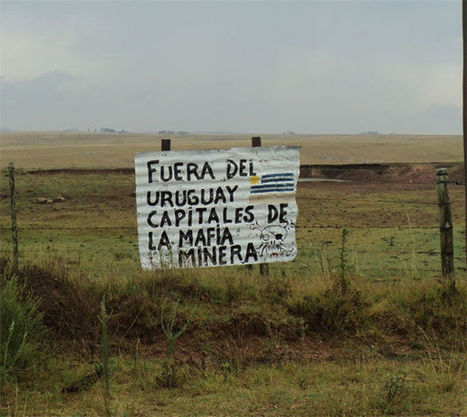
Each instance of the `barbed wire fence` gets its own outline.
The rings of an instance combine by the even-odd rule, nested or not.
[[[50,232],[56,237],[60,232],[74,233],[81,231],[93,231],[97,233],[106,233],[116,231],[125,232],[134,237],[134,243],[128,246],[128,250],[133,251],[135,255],[137,251],[137,225],[125,226],[120,225],[104,226],[98,226],[86,225],[82,226],[36,225],[16,225],[16,218],[16,211],[15,207],[16,201],[31,203],[37,203],[38,195],[34,189],[34,185],[30,180],[40,176],[29,174],[21,174],[28,176],[29,188],[16,190],[14,182],[14,172],[12,168],[13,181],[13,188],[10,181],[10,192],[0,193],[0,200],[11,200],[12,226],[0,226],[0,233],[3,237],[11,231],[12,239],[3,238],[4,242],[0,248],[0,254],[4,256],[11,255],[16,265],[20,254],[33,254],[38,255],[43,254],[46,250],[23,243],[19,245],[18,234],[23,235],[29,231]],[[412,199],[370,198],[347,198],[328,196],[321,196],[317,197],[297,195],[298,205],[300,201],[307,202],[334,203],[338,202],[344,204],[351,203],[355,205],[366,204],[413,206],[422,206],[439,207],[440,203],[423,200]],[[297,230],[303,229],[310,232],[318,230],[339,230],[343,228],[358,231],[389,230],[413,231],[422,230],[436,232],[440,230],[440,226],[428,225],[366,225],[354,226],[343,222],[339,224],[310,224],[296,226]],[[69,202],[75,199],[86,199],[86,201],[99,202],[112,200],[135,199],[134,193],[120,194],[88,192],[70,193],[65,191],[62,198]],[[82,254],[109,254],[109,249],[100,247],[67,247],[60,249],[67,253]],[[314,245],[308,243],[302,245],[304,250],[318,251],[327,246],[324,241]],[[371,248],[356,248],[355,253],[360,254],[380,254],[382,250]],[[288,270],[306,271],[310,266],[293,263],[287,266]],[[441,250],[431,249],[424,251],[414,251],[418,254],[441,255]],[[57,193],[40,193],[40,198],[52,200],[58,198]],[[424,272],[439,273],[440,269],[431,267],[423,270]],[[446,181],[452,185],[464,185],[458,181]],[[7,240],[12,242],[12,250],[7,249]],[[389,265],[386,269],[392,269]]]

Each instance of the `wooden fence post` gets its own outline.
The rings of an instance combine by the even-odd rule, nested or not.
[[[161,139],[161,151],[170,151],[171,149],[171,139]]]
[[[18,236],[16,214],[15,186],[14,167],[13,162],[10,162],[8,166],[9,176],[10,195],[11,207],[11,222],[12,244],[13,267],[16,272],[18,269]]]
[[[440,238],[441,256],[442,276],[447,277],[454,274],[454,260],[453,237],[453,230],[451,209],[448,191],[448,172],[447,168],[439,168],[437,171],[437,176],[436,185],[438,202],[440,214]]]
[[[263,275],[269,275],[269,265],[266,263],[261,263],[259,266],[260,274]],[[252,137],[251,139],[252,147],[261,147],[261,137]]]
[[[462,0],[462,26],[463,48],[463,100],[462,98],[463,106],[463,140],[464,162],[464,197],[465,201],[464,210],[465,229],[464,232],[465,254],[465,261],[467,267],[467,5],[466,0]]]

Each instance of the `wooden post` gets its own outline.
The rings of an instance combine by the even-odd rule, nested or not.
[[[171,149],[171,139],[161,139],[161,151],[170,151]]]
[[[438,202],[440,213],[440,236],[441,256],[442,274],[445,278],[454,274],[454,260],[453,237],[453,230],[451,210],[448,191],[448,172],[447,168],[439,168],[437,171],[437,176],[436,185]]]
[[[465,213],[465,229],[464,233],[465,241],[465,253],[466,267],[467,265],[467,82],[466,78],[467,68],[467,7],[466,0],[462,0],[462,24],[463,46],[463,133],[464,167],[464,193],[465,203],[464,207]]]
[[[261,147],[261,137],[252,137],[251,139],[252,147]]]
[[[14,167],[13,162],[10,162],[8,166],[9,176],[10,195],[11,207],[11,222],[12,244],[13,267],[16,272],[18,269],[18,236],[16,214],[15,186]]]
[[[260,274],[263,275],[269,275],[269,265],[266,263],[261,263],[259,266]],[[261,137],[252,137],[251,139],[252,147],[261,147]]]

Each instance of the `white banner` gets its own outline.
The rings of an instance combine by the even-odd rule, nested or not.
[[[236,148],[223,150],[177,151],[156,152],[135,154],[135,164],[137,215],[140,259],[143,269],[204,267],[292,261],[297,253],[295,230],[297,211],[295,194],[299,172],[299,147],[274,147]]]

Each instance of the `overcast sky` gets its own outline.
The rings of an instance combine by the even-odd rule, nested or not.
[[[175,130],[280,133],[287,130],[304,133],[356,133],[369,130],[403,133],[461,133],[462,54],[461,1],[403,1],[212,2],[136,1],[114,2],[87,1],[35,2],[1,1],[1,127],[18,130],[81,129],[107,127],[137,131]]]

